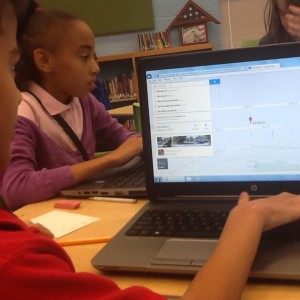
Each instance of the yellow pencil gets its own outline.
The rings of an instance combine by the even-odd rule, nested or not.
[[[99,238],[91,238],[87,239],[69,240],[56,240],[56,241],[59,245],[63,247],[65,246],[80,245],[87,244],[100,243],[104,243],[108,242],[113,238],[109,237],[103,237]]]

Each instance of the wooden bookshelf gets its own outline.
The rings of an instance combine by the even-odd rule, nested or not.
[[[202,44],[197,44],[171,48],[159,49],[144,51],[140,51],[129,53],[119,54],[107,56],[101,56],[97,58],[100,68],[99,78],[106,81],[107,86],[110,95],[114,92],[116,96],[110,96],[110,99],[112,105],[116,104],[118,107],[122,106],[122,101],[126,106],[130,102],[139,101],[138,89],[137,68],[136,63],[139,58],[149,56],[165,55],[167,54],[200,51],[208,51],[213,50],[213,45],[210,43],[206,43]],[[112,86],[108,87],[109,81]],[[117,83],[120,79],[121,83]],[[113,91],[117,89],[119,92]]]

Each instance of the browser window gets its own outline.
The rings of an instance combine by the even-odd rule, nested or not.
[[[235,179],[247,181],[258,180],[299,180],[300,168],[299,156],[300,146],[300,132],[298,124],[300,113],[300,98],[294,87],[299,84],[300,72],[300,58],[295,58],[273,60],[253,61],[227,64],[149,71],[147,77],[148,102],[150,114],[151,139],[154,175],[154,181],[159,182],[235,181]]]

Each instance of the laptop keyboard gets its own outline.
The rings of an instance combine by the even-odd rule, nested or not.
[[[173,211],[149,210],[144,213],[126,233],[129,236],[152,236],[175,237],[186,237],[209,238],[218,238],[220,235],[229,213],[228,211],[200,211],[194,210],[190,211],[186,210],[182,211]]]
[[[121,187],[141,188],[146,186],[145,179],[145,172],[144,165],[143,161],[140,161],[128,170],[113,178],[107,179],[104,184],[103,186],[106,188],[123,188]]]
[[[129,236],[145,236],[180,237],[203,238],[219,238],[230,211],[200,211],[194,210],[190,211],[186,210],[182,211],[152,210],[148,210],[142,215],[126,233]],[[300,240],[300,220],[284,225],[269,231],[262,234],[262,239],[267,240]]]
[[[262,239],[267,240],[293,240],[295,241],[300,240],[300,220],[281,226],[269,231],[263,233],[262,235]]]

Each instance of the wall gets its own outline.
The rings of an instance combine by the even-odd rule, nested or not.
[[[214,44],[215,49],[223,49],[240,47],[243,40],[259,38],[265,34],[264,23],[264,10],[267,0],[194,0],[194,2],[201,6],[221,22],[221,24],[217,25],[211,22],[208,23],[208,29],[209,41]],[[139,50],[137,36],[138,32],[133,33],[96,37],[96,43],[97,55],[106,55],[133,52]],[[155,29],[152,31],[164,31],[169,25],[187,2],[187,0],[153,0],[153,9],[155,21]],[[174,29],[172,33],[172,40],[173,46],[180,45],[179,33]]]
[[[96,37],[96,47],[97,55],[99,56],[131,52],[140,50],[139,49],[137,37],[138,32],[130,33],[115,35]],[[184,6],[187,2],[187,0],[152,0],[153,4],[153,10],[155,21],[155,29],[151,31],[144,31],[147,32],[152,32],[163,31],[167,28]],[[210,22],[208,24],[208,31],[209,41],[213,43],[216,48],[221,48],[222,43],[221,40],[221,26]],[[220,20],[219,15],[219,0],[194,0],[194,1],[217,19]],[[176,46],[180,45],[180,37],[178,32],[175,28],[172,32],[172,45]]]
[[[124,0],[62,0],[39,0],[38,2],[42,9],[50,9],[54,8],[69,11],[74,14],[85,20],[96,35],[109,35],[119,33],[131,32],[138,30],[148,30],[152,28],[154,23],[152,4],[152,0],[128,0],[125,4]]]

